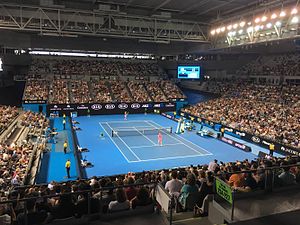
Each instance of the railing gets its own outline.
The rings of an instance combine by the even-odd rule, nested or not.
[[[87,178],[85,170],[81,168],[81,153],[79,153],[78,147],[79,141],[78,143],[77,136],[73,128],[72,118],[70,117],[68,117],[69,122],[70,126],[70,131],[72,136],[74,147],[73,145],[74,154],[76,162],[76,167],[78,175],[80,179],[85,178]]]
[[[294,184],[285,184],[278,182],[278,179],[276,179],[276,173],[278,170],[282,170],[286,168],[300,167],[300,164],[293,164],[289,165],[286,165],[270,167],[252,170],[248,170],[228,173],[223,173],[225,174],[215,176],[215,180],[214,189],[215,187],[214,196],[214,202],[218,204],[222,209],[227,218],[230,218],[231,221],[234,221],[235,217],[234,213],[236,206],[236,202],[240,199],[251,198],[257,196],[261,194],[265,195],[266,194],[270,194],[270,195],[274,192],[282,191],[286,191],[288,187],[288,189],[299,189],[300,183],[296,183],[296,179]],[[256,188],[258,189],[245,191],[239,191],[242,189],[232,187],[229,183],[225,181],[220,177],[228,176],[235,174],[248,174],[257,173],[264,174],[263,186]]]
[[[111,192],[116,189],[122,188],[135,187],[145,187],[149,188],[149,198],[155,199],[155,189],[158,182],[151,182],[149,183],[145,183],[119,186],[109,187],[98,188],[90,190],[64,193],[63,194],[59,193],[50,195],[43,195],[39,194],[39,196],[34,197],[18,198],[5,201],[0,201],[0,207],[4,205],[8,206],[12,206],[15,204],[22,203],[24,207],[23,209],[24,215],[25,213],[24,225],[31,225],[28,222],[28,209],[27,205],[29,201],[42,202],[47,202],[47,199],[54,198],[57,200],[63,197],[67,196],[74,197],[73,199],[77,199],[78,195],[83,195],[87,203],[86,213],[83,213],[82,216],[85,215],[89,216],[98,215],[114,215],[121,211],[117,211],[111,214],[107,211],[104,212],[101,206],[101,201],[105,199],[103,199],[104,194],[110,191]],[[92,212],[92,193],[100,193],[100,197],[96,198],[99,200],[98,204],[99,208],[98,208],[97,212]],[[154,201],[151,202],[149,202],[148,206],[154,207]],[[52,218],[52,220],[59,219],[63,218]],[[64,220],[71,217],[65,217]],[[135,208],[131,210],[136,210]],[[10,212],[13,214],[15,212]],[[123,210],[122,212],[125,211],[127,210]],[[135,215],[134,213],[133,211],[133,215]]]

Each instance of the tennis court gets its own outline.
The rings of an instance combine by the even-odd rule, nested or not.
[[[128,116],[128,120],[124,121],[124,115],[103,115],[87,117],[86,116],[75,118],[81,130],[76,132],[77,138],[80,146],[90,150],[82,153],[82,157],[91,162],[95,166],[85,169],[86,177],[122,174],[129,172],[140,172],[144,170],[154,170],[166,168],[181,167],[185,167],[189,165],[206,164],[216,158],[225,162],[232,161],[232,157],[242,160],[246,158],[250,160],[256,157],[254,154],[241,151],[229,145],[212,138],[199,136],[194,132],[186,132],[179,135],[175,134],[177,122],[156,114],[137,114]],[[163,146],[158,146],[158,129],[160,129],[163,136]],[[118,131],[112,136],[113,130]],[[172,132],[168,132],[170,128],[172,128]],[[103,138],[100,134],[104,134]]]
[[[121,121],[101,122],[99,123],[106,133],[109,136],[128,163],[156,160],[162,160],[173,159],[211,155],[207,150],[197,145],[174,133],[172,127],[163,127],[151,120],[134,120],[132,121]],[[157,142],[157,136],[159,129],[163,136],[163,144],[161,147]]]

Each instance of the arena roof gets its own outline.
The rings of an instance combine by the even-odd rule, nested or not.
[[[45,0],[30,0],[26,1],[12,0],[4,0],[1,2],[31,5],[39,5],[43,2],[42,4],[49,4],[49,2],[53,2],[53,6],[88,10],[110,10],[116,12],[124,13],[132,15],[140,15],[147,16],[160,15],[164,12],[163,16],[175,19],[186,19],[205,23],[209,23],[221,19],[231,17],[231,16],[248,12],[248,13],[258,9],[267,8],[274,5],[281,6],[279,5],[298,2],[294,0],[284,0],[286,1],[278,0],[51,0],[53,1]]]

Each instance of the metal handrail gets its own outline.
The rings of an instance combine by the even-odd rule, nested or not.
[[[157,185],[157,182],[147,182],[149,183],[134,184],[118,186],[106,187],[102,187],[90,190],[78,191],[74,192],[70,192],[54,194],[50,195],[38,196],[28,198],[16,199],[8,200],[4,201],[0,201],[0,205],[3,204],[16,202],[20,201],[37,200],[35,199],[48,198],[57,197],[69,195],[84,194],[94,192],[114,190],[114,189],[123,188],[140,186],[153,185]]]

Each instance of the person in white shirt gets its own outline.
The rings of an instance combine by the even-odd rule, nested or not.
[[[178,174],[177,171],[172,171],[171,175],[172,179],[171,180],[166,182],[165,188],[170,194],[178,197],[180,193],[182,186],[183,186],[182,181],[178,180],[177,178]]]
[[[130,203],[126,198],[126,196],[124,190],[120,188],[121,189],[117,189],[116,194],[116,201],[111,201],[108,206],[109,211],[115,211],[128,210],[130,207]]]
[[[208,171],[214,172],[218,165],[217,162],[219,161],[215,159],[215,160],[209,163],[208,167]]]

